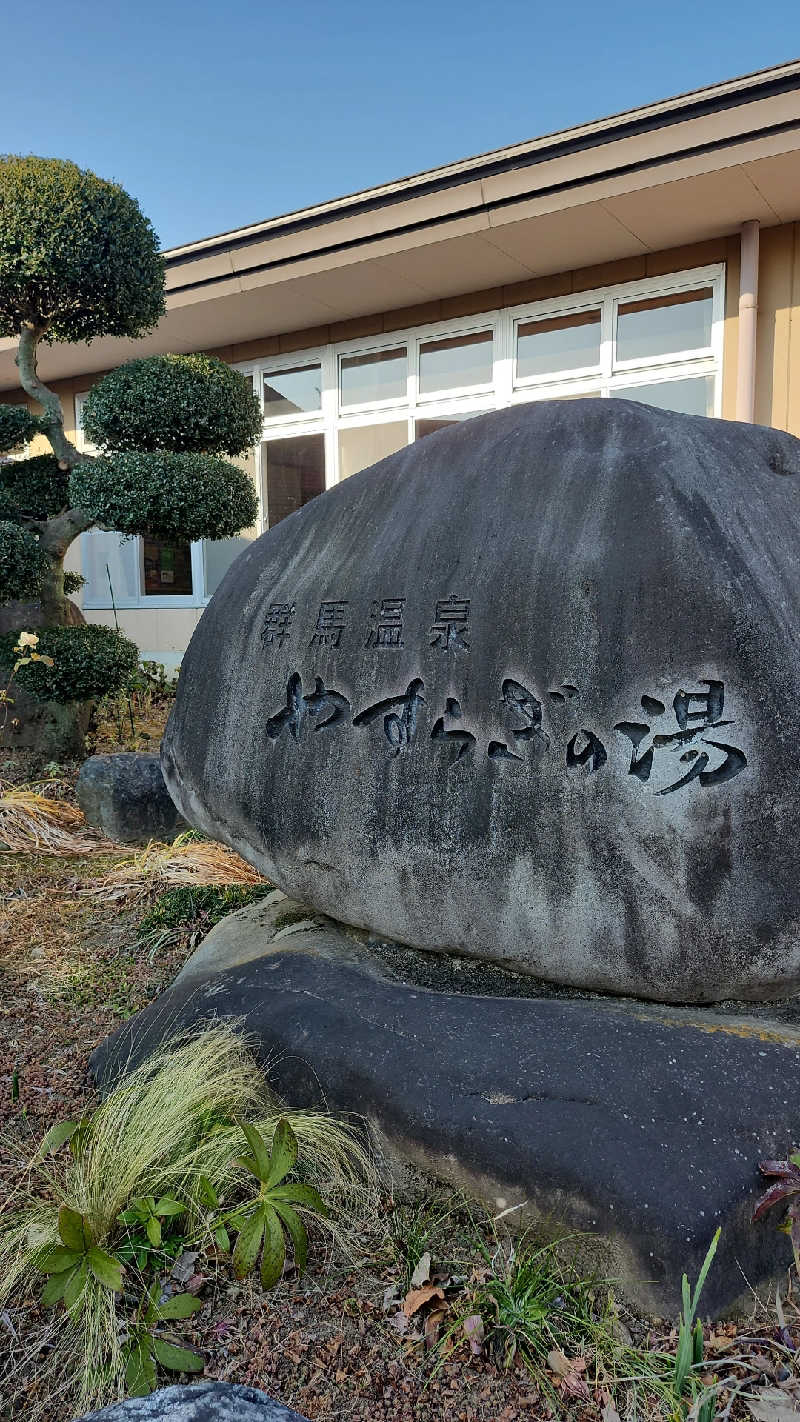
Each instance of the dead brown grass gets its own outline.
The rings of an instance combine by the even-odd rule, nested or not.
[[[124,901],[130,903],[149,897],[163,887],[176,885],[203,886],[257,885],[266,882],[261,875],[228,847],[212,841],[198,840],[191,835],[178,836],[172,845],[166,846],[153,842],[145,850],[87,886],[83,891],[105,902]]]
[[[0,852],[20,854],[33,853],[62,856],[82,855],[108,851],[110,844],[100,833],[87,825],[80,810],[66,801],[53,799],[29,787],[12,789],[0,785]]]

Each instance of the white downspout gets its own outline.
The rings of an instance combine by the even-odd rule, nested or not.
[[[736,408],[736,420],[753,423],[755,414],[756,351],[759,263],[759,222],[755,220],[743,222],[741,229],[740,279]]]

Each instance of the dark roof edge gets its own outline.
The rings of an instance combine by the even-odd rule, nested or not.
[[[725,137],[649,159],[643,159],[594,174],[560,182],[540,190],[540,196],[554,196],[578,187],[589,187],[613,177],[625,175],[671,163],[682,158],[697,156],[751,141],[755,137],[776,135],[800,129],[800,118],[745,132],[732,138]],[[244,267],[171,287],[168,295],[210,287],[244,276],[275,269],[284,266],[288,267],[315,257],[331,255],[368,246],[385,238],[386,233],[376,232],[268,261],[263,261]],[[393,228],[392,235],[403,236],[467,218],[481,211],[497,211],[528,200],[530,195],[523,193],[500,198]]]
[[[427,180],[424,176],[411,187],[405,185],[388,191],[367,191],[361,199],[345,198],[319,211],[290,214],[284,219],[271,220],[265,228],[239,230],[204,243],[195,249],[165,253],[165,263],[168,269],[194,262],[223,251],[231,251],[329,224],[350,217],[397,205],[415,197],[427,196],[474,181],[537,165],[553,159],[579,153],[610,143],[791,92],[800,90],[800,71],[799,67],[788,72],[766,71],[763,81],[745,83],[724,93],[700,91],[695,102],[677,101],[654,112],[635,111],[630,120],[621,122],[615,118],[589,132],[567,133],[562,139],[528,152],[516,152],[499,157],[490,153],[452,171],[437,171]]]

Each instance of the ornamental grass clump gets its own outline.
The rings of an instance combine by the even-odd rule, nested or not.
[[[169,1042],[112,1089],[100,1106],[81,1122],[62,1122],[46,1135],[21,1184],[0,1213],[0,1304],[16,1329],[17,1341],[0,1370],[0,1391],[12,1402],[17,1379],[38,1377],[41,1401],[25,1396],[26,1417],[35,1418],[59,1394],[68,1416],[156,1386],[158,1367],[190,1372],[202,1369],[202,1356],[184,1347],[175,1330],[200,1307],[203,1301],[171,1291],[168,1278],[180,1232],[184,1247],[209,1252],[209,1267],[219,1268],[231,1244],[225,1226],[249,1206],[253,1182],[241,1153],[249,1131],[280,1147],[290,1161],[285,1189],[304,1218],[295,1266],[302,1270],[306,1228],[318,1242],[320,1226],[343,1240],[375,1206],[378,1184],[374,1165],[357,1129],[318,1112],[281,1111],[271,1098],[247,1044],[231,1026],[218,1025]],[[318,1208],[318,1189],[324,1196],[330,1219]]]

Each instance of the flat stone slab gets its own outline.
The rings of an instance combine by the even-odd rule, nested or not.
[[[103,754],[90,757],[82,764],[76,783],[76,798],[87,822],[118,843],[146,843],[151,840],[172,840],[187,824],[172,799],[166,786],[157,753],[122,752],[117,754]]]
[[[184,659],[162,755],[167,784],[189,822],[237,850],[293,899],[383,939],[498,963],[567,986],[672,1002],[774,997],[800,988],[800,839],[794,829],[800,782],[800,440],[774,429],[681,415],[622,400],[537,401],[465,421],[425,438],[332,488],[264,534],[236,559],[200,620]]]
[[[261,957],[206,979],[175,986],[99,1046],[91,1065],[102,1086],[137,1063],[177,1029],[228,1015],[241,1020],[276,1091],[293,1106],[319,1105],[364,1115],[398,1157],[464,1187],[488,1202],[494,1212],[524,1203],[526,1216],[596,1237],[602,1270],[634,1305],[656,1315],[674,1315],[680,1307],[680,1274],[695,1278],[717,1224],[724,1229],[702,1308],[715,1315],[735,1306],[749,1288],[772,1278],[791,1261],[790,1243],[772,1222],[750,1225],[753,1202],[761,1188],[758,1160],[784,1153],[798,1139],[797,1110],[791,1083],[800,1067],[800,1032],[780,1024],[628,1002],[485,997],[433,992],[386,980],[373,963],[358,959],[359,947],[332,934],[299,933]]]
[[[191,1385],[171,1386],[141,1398],[132,1398],[86,1415],[77,1422],[307,1422],[306,1418],[276,1402],[257,1389],[220,1382],[206,1382]]]

